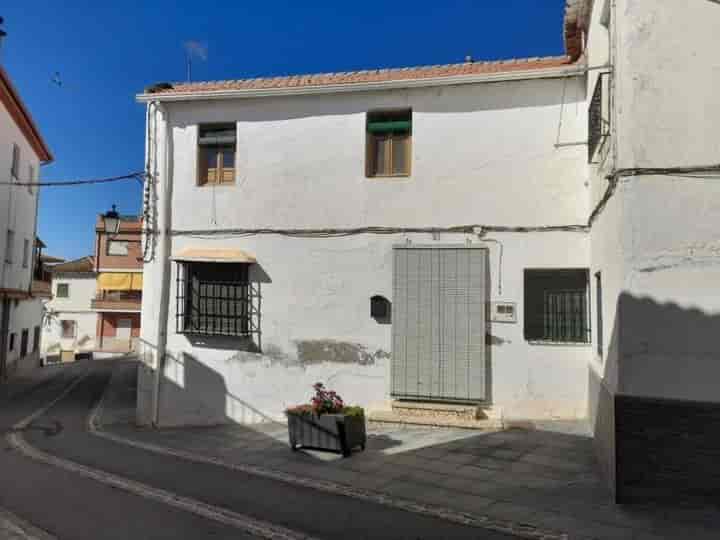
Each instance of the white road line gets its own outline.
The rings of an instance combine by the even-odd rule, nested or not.
[[[244,464],[231,463],[218,459],[135,440],[102,430],[102,412],[106,395],[112,381],[110,380],[102,396],[88,417],[88,429],[92,434],[117,443],[163,455],[203,464],[208,464],[293,485],[369,502],[425,516],[444,520],[463,525],[504,533],[529,540],[568,540],[568,534],[541,529],[530,524],[497,519],[486,516],[478,516],[432,505],[427,505],[381,493],[355,488],[329,481],[307,478],[282,471]]]
[[[23,519],[7,510],[0,508],[0,538],[7,538],[21,540],[56,540],[58,539],[45,531],[29,523]]]
[[[145,498],[171,506],[237,529],[243,530],[258,537],[273,540],[317,540],[306,534],[199,501],[191,498],[185,497],[113,474],[86,466],[48,454],[30,445],[23,436],[21,430],[28,426],[32,421],[42,415],[70,393],[90,373],[85,373],[56,398],[49,403],[15,425],[13,430],[6,438],[10,444],[25,455],[37,461],[63,469]]]

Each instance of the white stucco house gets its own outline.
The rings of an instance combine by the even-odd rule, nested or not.
[[[91,307],[91,302],[95,299],[97,288],[94,256],[88,256],[54,265],[52,269],[52,298],[46,304],[46,315],[43,327],[42,342],[42,351],[45,356],[56,357],[63,350],[72,351],[76,354],[89,353],[96,349],[97,313]]]
[[[19,369],[39,365],[39,347],[42,319],[42,304],[49,294],[49,284],[44,276],[40,254],[43,244],[37,237],[37,215],[39,204],[39,189],[28,184],[38,181],[40,167],[51,162],[53,158],[19,93],[13,85],[7,72],[0,65],[0,172],[0,255],[2,259],[0,263],[0,382]]]
[[[393,400],[476,404],[506,419],[589,418],[608,484],[620,501],[718,487],[701,474],[720,450],[718,431],[706,429],[720,417],[720,394],[716,391],[720,298],[717,294],[720,199],[717,183],[720,141],[715,134],[720,105],[717,31],[720,5],[705,0],[679,5],[671,0],[569,0],[565,16],[565,57],[199,83],[155,84],[137,97],[147,108],[149,261],[144,266],[138,420],[159,425],[280,420],[285,406],[306,400],[312,383],[320,380],[371,411],[389,409]],[[646,458],[659,445],[666,449],[657,459]],[[693,444],[706,451],[689,460]],[[690,442],[677,434],[691,432]]]

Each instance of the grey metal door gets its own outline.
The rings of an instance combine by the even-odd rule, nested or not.
[[[487,249],[467,246],[408,246],[395,246],[393,276],[393,315],[392,396],[399,398],[477,402],[486,399],[486,281]]]

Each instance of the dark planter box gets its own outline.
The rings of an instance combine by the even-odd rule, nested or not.
[[[294,452],[299,447],[332,451],[341,453],[345,456],[349,456],[353,449],[359,447],[364,451],[366,442],[365,418],[361,416],[348,416],[341,414],[307,415],[287,414],[290,445]]]

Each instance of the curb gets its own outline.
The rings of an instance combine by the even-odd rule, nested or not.
[[[118,489],[186,511],[207,519],[245,531],[253,535],[271,540],[316,540],[311,536],[215,506],[141,483],[48,454],[30,445],[24,438],[21,430],[28,426],[33,420],[44,414],[67,395],[88,376],[88,371],[75,381],[58,396],[48,404],[14,425],[12,433],[6,436],[6,440],[16,449],[27,457],[46,464],[72,472]]]
[[[6,510],[0,508],[0,523],[8,523],[12,532],[19,534],[27,540],[56,540],[58,539],[49,533],[33,525],[14,514]]]
[[[569,540],[568,534],[545,530],[527,523],[521,523],[470,514],[437,506],[424,504],[378,492],[360,489],[330,481],[320,480],[303,477],[277,470],[244,464],[230,463],[219,459],[139,441],[102,430],[102,416],[105,398],[115,373],[114,370],[102,396],[88,417],[88,430],[95,435],[117,443],[163,455],[197,463],[208,464],[293,485],[378,504],[392,508],[472,527],[499,532],[530,540]]]

